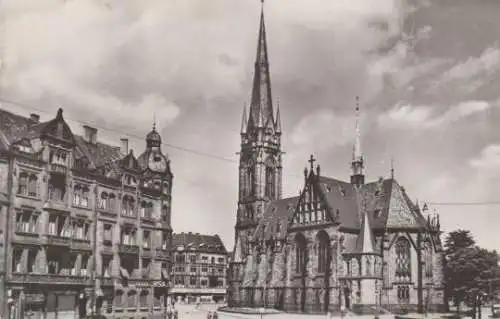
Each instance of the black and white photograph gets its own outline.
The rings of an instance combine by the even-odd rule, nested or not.
[[[298,318],[423,319],[500,318],[500,0],[0,0],[0,319],[185,319],[291,319]]]

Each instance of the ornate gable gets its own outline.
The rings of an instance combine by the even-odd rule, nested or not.
[[[305,172],[306,179],[306,183],[304,188],[300,195],[299,200],[293,215],[291,222],[291,227],[299,227],[303,226],[327,224],[329,223],[336,222],[337,218],[332,215],[322,189],[319,177],[319,174],[315,174],[311,169],[308,175],[307,170]],[[319,173],[319,165],[317,168],[317,173]]]
[[[405,195],[400,185],[394,183],[391,193],[386,227],[395,229],[408,228],[420,228],[421,226],[419,220],[419,218],[409,202],[408,198]]]
[[[63,113],[62,109],[60,108],[57,113],[56,118],[48,122],[44,126],[41,130],[41,138],[48,138],[56,141],[65,143],[71,146],[75,146],[75,139],[71,130],[65,121],[64,121],[62,113]]]

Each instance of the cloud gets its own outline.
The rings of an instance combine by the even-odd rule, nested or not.
[[[440,115],[435,115],[435,111],[438,107],[425,106],[399,105],[395,106],[387,112],[379,115],[378,122],[380,126],[392,128],[407,128],[426,129],[447,127],[451,124],[456,122],[464,118],[469,117],[477,113],[484,112],[497,104],[484,101],[467,101],[458,104],[450,108],[444,113]]]
[[[500,144],[491,144],[484,148],[478,156],[470,160],[469,163],[471,166],[477,169],[492,171],[500,171]]]
[[[313,147],[315,151],[323,151],[338,146],[342,146],[352,141],[354,135],[355,121],[354,116],[350,117],[340,116],[331,110],[323,109],[303,117],[295,127],[291,133],[291,141],[295,147],[300,148],[303,154],[303,147]]]
[[[438,78],[431,83],[429,92],[438,93],[444,88],[449,87],[459,88],[462,94],[472,93],[484,84],[488,82],[500,69],[500,49],[496,46],[485,48],[479,56],[470,56],[467,60],[458,62],[446,71]]]

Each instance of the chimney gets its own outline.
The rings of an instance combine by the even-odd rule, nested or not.
[[[97,142],[97,129],[86,125],[83,126],[84,132],[84,138],[87,143],[96,144]]]
[[[126,138],[121,138],[120,141],[121,142],[120,146],[120,150],[122,154],[126,156],[128,154],[128,150],[129,144],[128,146],[129,140]]]
[[[30,116],[30,120],[36,124],[37,123],[39,123],[40,117],[39,115],[35,113],[31,113]]]

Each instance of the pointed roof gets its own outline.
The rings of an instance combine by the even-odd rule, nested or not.
[[[269,65],[264,17],[263,5],[261,11],[260,24],[254,74],[253,85],[248,125],[254,127],[259,125],[264,128],[270,120],[274,125],[274,119],[272,103],[271,86],[271,81],[269,71]]]
[[[244,104],[243,111],[241,127],[240,133],[243,134],[245,134],[247,130],[247,121],[248,123],[247,115],[246,104]]]
[[[241,242],[239,236],[238,237],[236,240],[234,251],[234,253],[232,257],[232,262],[242,262],[243,260]]]
[[[275,125],[277,134],[278,133],[281,133],[281,124],[280,111],[279,102],[277,103],[276,120]]]
[[[375,243],[372,231],[370,220],[367,211],[365,210],[363,215],[364,215],[361,225],[361,229],[356,241],[355,253],[359,253],[370,254],[375,253]]]

